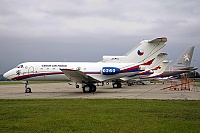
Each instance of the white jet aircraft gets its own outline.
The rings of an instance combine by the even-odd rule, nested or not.
[[[161,50],[165,45],[167,38],[163,37],[164,38],[158,38],[151,40],[146,40],[142,41],[139,47],[138,47],[130,53],[126,55],[127,59],[133,61],[128,63],[122,62],[124,63],[110,62],[72,62],[28,62],[22,63],[17,66],[4,74],[4,77],[11,80],[22,80],[27,82],[25,86],[25,92],[29,93],[32,90],[28,86],[28,81],[42,81],[51,80],[55,81],[56,80],[71,80],[82,84],[83,92],[95,92],[96,88],[95,83],[103,83],[109,81],[114,81],[113,87],[121,87],[121,82],[118,82],[120,78],[129,76],[137,73],[144,70],[149,65],[151,65],[155,58]],[[76,84],[76,88],[80,88],[78,84]]]

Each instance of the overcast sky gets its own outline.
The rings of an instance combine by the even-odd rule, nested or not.
[[[192,62],[191,64],[200,68],[200,0],[169,0],[165,1],[157,0],[0,0],[0,73],[3,73],[23,62],[32,61],[97,61],[101,60],[103,55],[123,55],[131,49],[138,45],[140,41],[145,39],[150,40],[159,37],[167,37],[168,40],[167,44],[163,50],[169,54],[168,59],[174,61],[190,46],[196,46]]]

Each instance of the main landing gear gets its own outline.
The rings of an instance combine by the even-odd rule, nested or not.
[[[32,89],[28,87],[28,81],[26,81],[25,86],[25,93],[32,93],[31,90]]]
[[[116,82],[112,84],[113,86],[113,88],[121,88],[122,86],[122,84],[118,82]]]
[[[83,89],[84,94],[85,93],[96,92],[96,86],[93,84],[87,84],[82,87]]]
[[[96,92],[96,86],[93,84],[86,84],[85,86],[84,84],[82,88],[84,93]],[[123,85],[119,82],[115,82],[111,85],[113,85],[113,88],[121,88],[122,86]],[[78,88],[77,86],[76,88]]]

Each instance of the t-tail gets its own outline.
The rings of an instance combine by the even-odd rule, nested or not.
[[[165,60],[164,60],[159,67],[159,69],[155,69],[153,74],[152,74],[147,77],[144,78],[151,78],[162,77],[163,72],[165,71],[169,63],[169,61]]]
[[[163,52],[164,53],[159,53],[155,59],[149,67],[149,69],[151,69],[157,67],[161,64],[162,64],[162,63],[166,58],[168,54]]]
[[[193,47],[189,47],[180,57],[173,66],[177,67],[181,67],[179,68],[184,67],[190,67],[191,62],[194,50],[195,46],[191,46]]]
[[[102,62],[107,62],[124,63],[143,63],[151,60],[155,58],[161,52],[162,48],[166,45],[167,39],[166,37],[160,37],[162,38],[158,38],[151,40],[145,40],[141,41],[139,45],[131,50],[126,54],[122,56],[103,56],[103,58]]]
[[[135,49],[130,51],[130,52],[126,54],[127,59],[125,59],[129,62],[133,62],[140,63],[145,62],[154,58],[161,52],[162,48],[166,45],[165,42],[167,42],[167,38],[165,37],[161,37],[163,38],[158,38],[151,40],[145,40],[141,42],[139,46]]]

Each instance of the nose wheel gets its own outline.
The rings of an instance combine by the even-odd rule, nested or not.
[[[28,81],[26,81],[25,86],[25,93],[32,93],[31,90],[32,89],[28,87]]]

